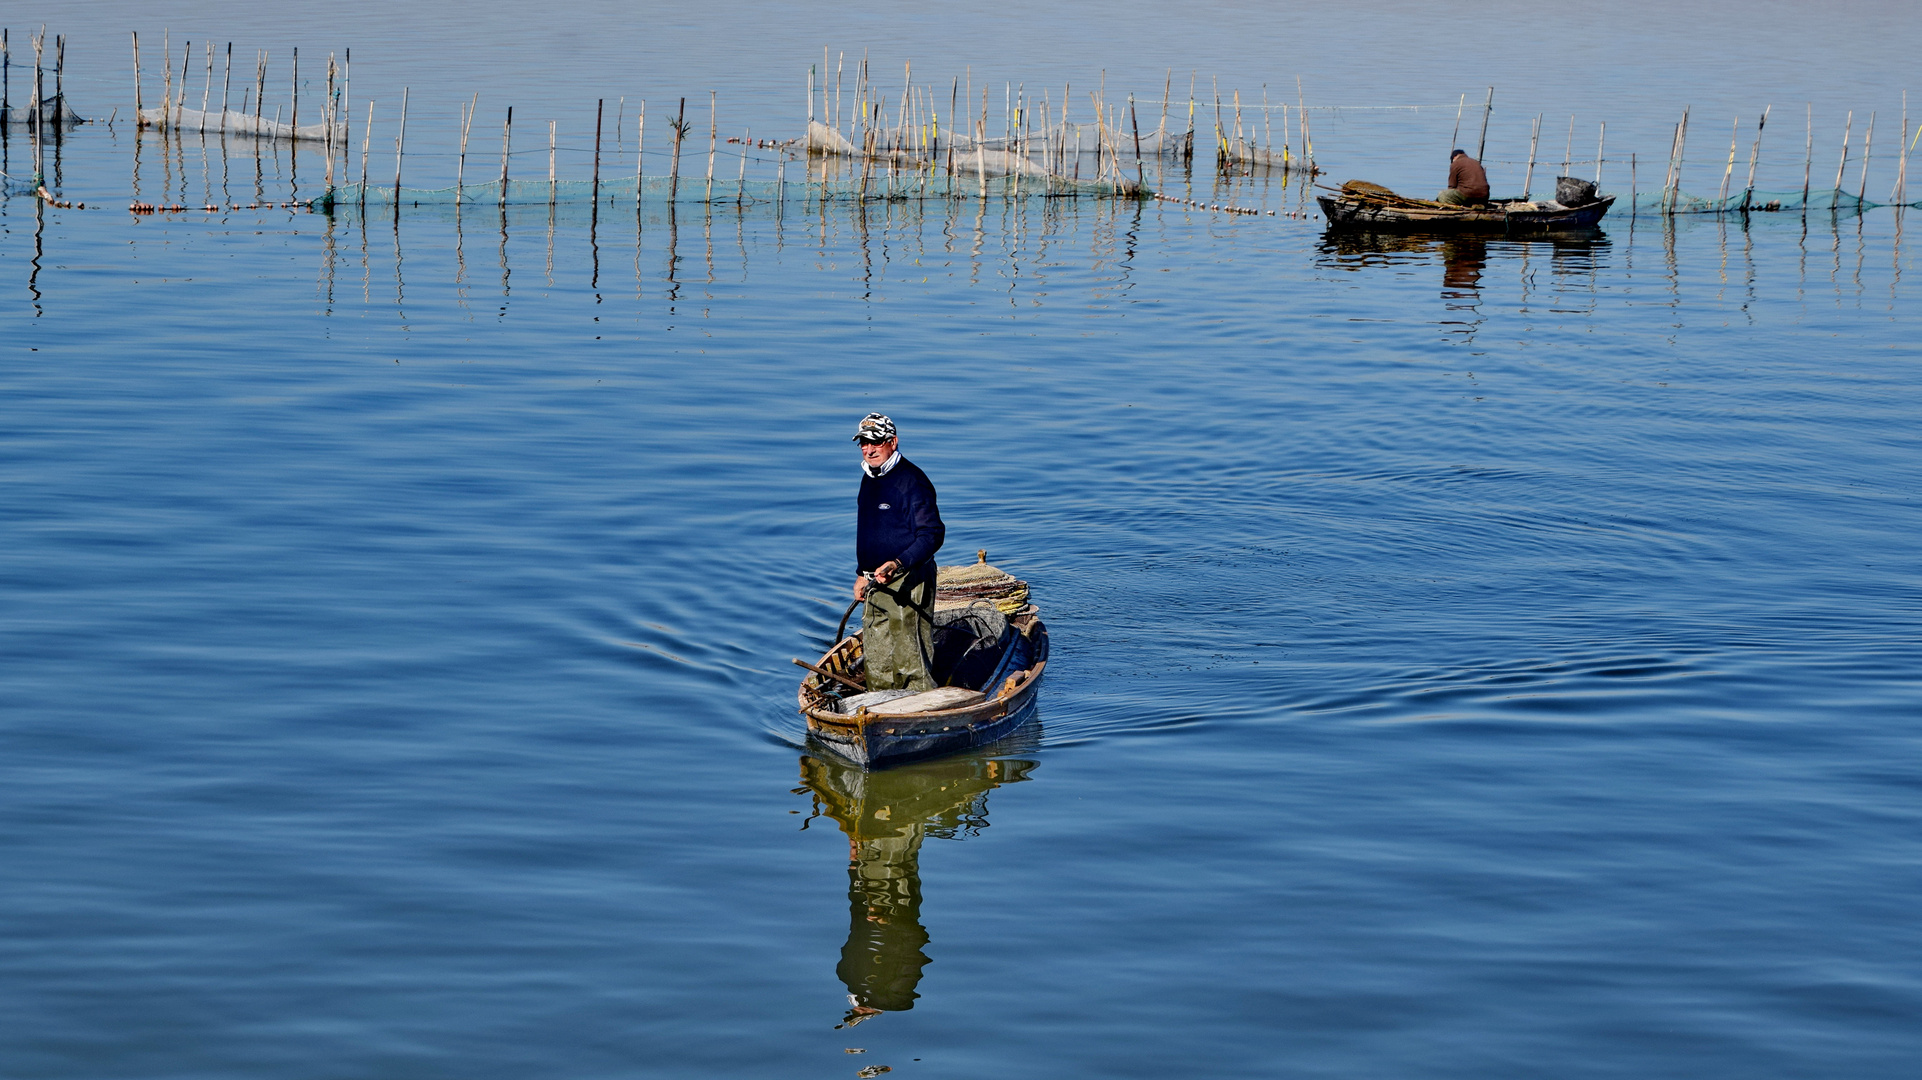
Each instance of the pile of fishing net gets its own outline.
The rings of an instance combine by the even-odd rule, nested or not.
[[[985,550],[978,552],[978,563],[961,566],[940,566],[937,573],[935,610],[964,607],[983,602],[989,603],[1005,615],[1017,614],[1026,606],[1029,598],[1029,589],[1027,583],[1010,575],[986,562]]]

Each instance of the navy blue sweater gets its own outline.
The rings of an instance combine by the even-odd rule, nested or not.
[[[863,473],[858,499],[857,538],[858,571],[868,572],[891,560],[897,560],[909,570],[932,558],[945,540],[945,528],[939,514],[934,486],[923,471],[903,457],[884,477],[876,478]]]

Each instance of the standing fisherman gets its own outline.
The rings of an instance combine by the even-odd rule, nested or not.
[[[946,538],[934,487],[924,472],[899,454],[896,424],[884,414],[871,413],[861,420],[855,437],[863,460],[857,523],[857,559],[860,575],[853,584],[854,599],[867,601],[863,619],[863,655],[868,690],[903,689],[918,692],[934,689],[930,668],[933,655],[933,607],[936,577],[934,556]]]

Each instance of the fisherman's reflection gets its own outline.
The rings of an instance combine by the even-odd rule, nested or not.
[[[1478,299],[1482,274],[1487,262],[1486,241],[1481,237],[1463,236],[1446,239],[1441,243],[1440,250],[1443,261],[1443,298],[1448,299]]]
[[[820,810],[838,823],[849,840],[850,931],[835,971],[848,990],[850,1007],[841,1026],[852,1026],[880,1013],[912,1009],[930,938],[919,920],[922,895],[918,863],[922,842],[928,835],[955,840],[987,827],[986,794],[997,786],[1027,779],[1036,762],[999,756],[964,755],[869,772],[826,756],[803,755],[800,760],[801,779],[818,801]],[[1031,746],[1036,737],[1030,724],[1022,741]],[[1010,749],[1005,740],[998,749],[1004,754]]]

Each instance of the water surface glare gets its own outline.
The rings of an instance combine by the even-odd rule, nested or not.
[[[1922,886],[1922,606],[1917,269],[1898,214],[1608,222],[1595,236],[1532,240],[1331,237],[1316,222],[1087,199],[629,208],[323,215],[264,209],[159,218],[52,208],[0,198],[0,516],[0,860],[11,884],[0,903],[0,1073],[49,1078],[840,1076],[884,1064],[897,1076],[1907,1077],[1922,1049],[1922,944],[1911,908]],[[978,550],[1032,583],[1055,645],[1037,722],[993,750],[866,776],[806,746],[789,661],[827,646],[851,578],[856,419],[886,410],[940,490],[952,563]],[[142,181],[187,194],[254,183],[253,155],[142,139]],[[125,126],[81,128],[59,150],[69,194],[123,200],[137,142]],[[1236,197],[1303,206],[1299,184],[1243,177]],[[286,190],[286,155],[261,161],[261,190]],[[720,45],[681,68],[726,70]]]

